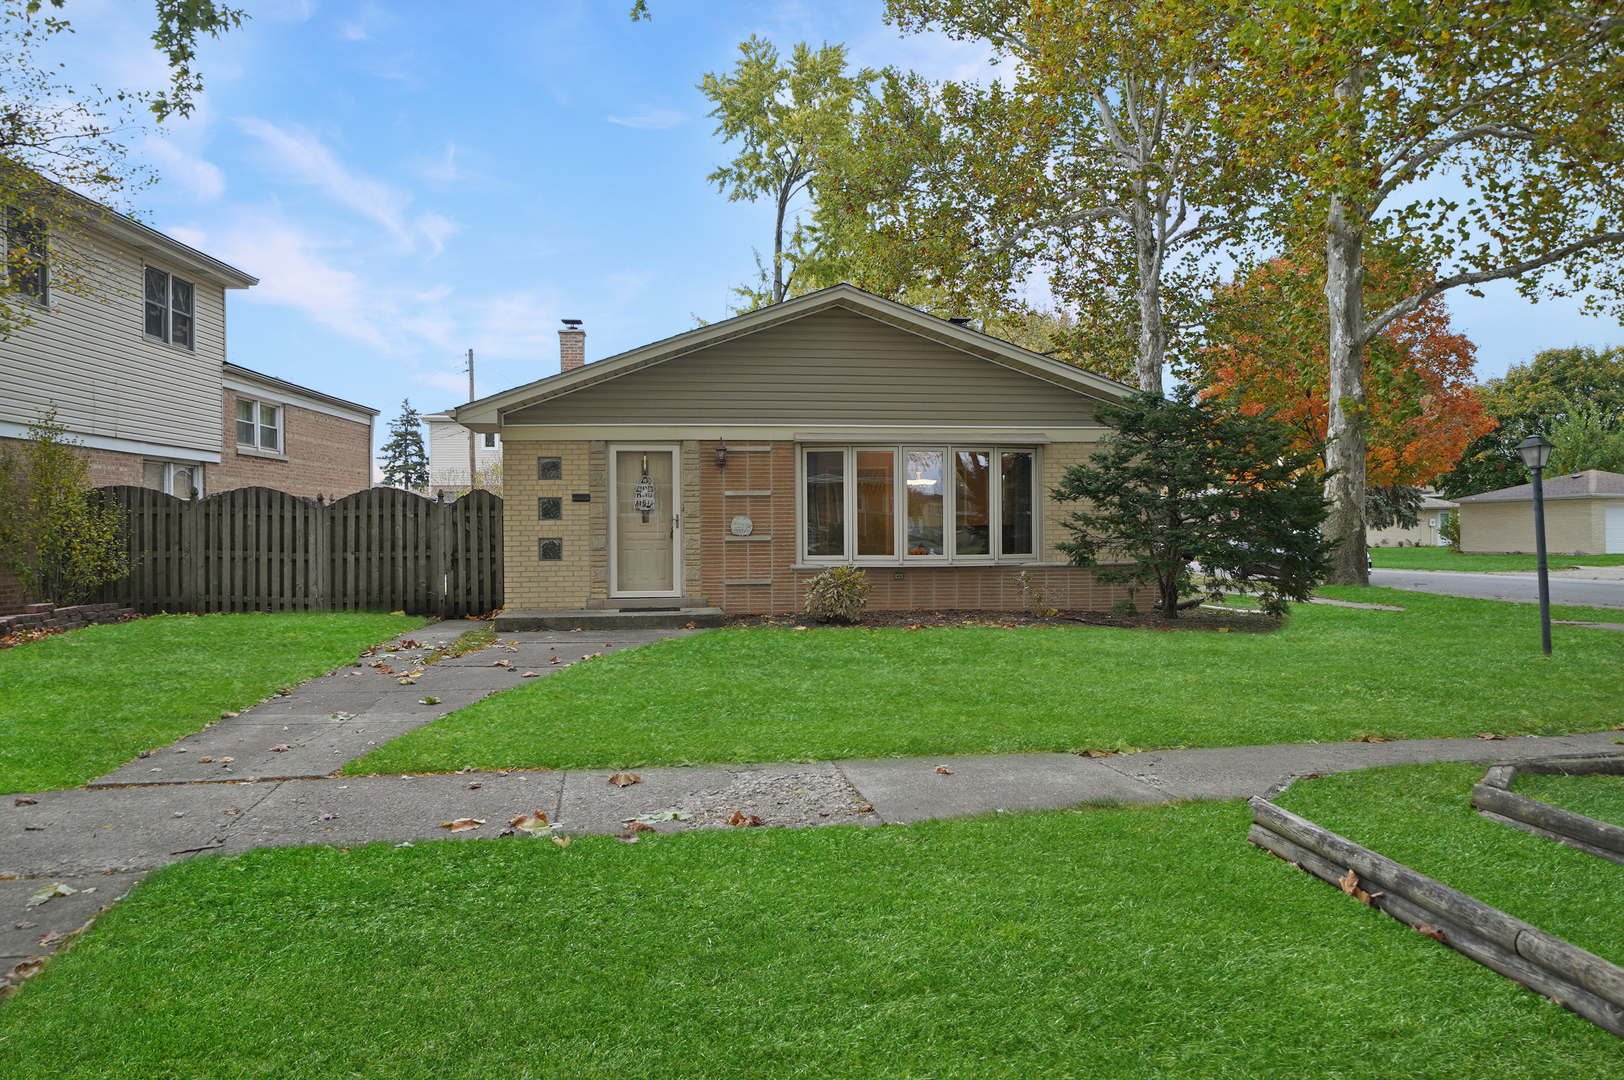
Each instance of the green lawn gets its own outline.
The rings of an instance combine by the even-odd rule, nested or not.
[[[165,745],[220,718],[223,711],[244,709],[276,691],[349,662],[364,648],[423,625],[423,619],[376,614],[291,613],[158,617],[118,624],[88,627],[0,652],[0,793],[74,787],[120,766],[144,749]]]
[[[1520,774],[1512,787],[1515,792],[1583,815],[1624,827],[1624,776],[1555,776]]]
[[[1369,551],[1373,567],[1408,570],[1488,572],[1535,571],[1537,567],[1536,555],[1456,554],[1446,547],[1416,548],[1391,548],[1371,547]],[[1624,554],[1574,556],[1552,555],[1547,560],[1549,569],[1562,569],[1580,566],[1603,567],[1624,565]]]
[[[725,830],[646,838],[635,846],[587,836],[563,851],[542,840],[269,850],[238,858],[198,858],[158,872],[0,1008],[0,1072],[13,1076],[211,1078],[930,1077],[1554,1078],[1597,1077],[1624,1071],[1624,1042],[1243,842],[1248,811],[1231,802],[1018,815],[867,829]],[[1496,885],[1488,900],[1615,958],[1624,932],[1612,912],[1624,869],[1477,818],[1464,807],[1475,770],[1441,767],[1298,785],[1288,802],[1455,883]]]
[[[1619,688],[1624,677],[1624,637],[1603,631],[1556,626],[1554,657],[1541,657],[1534,606],[1379,590],[1325,589],[1334,596],[1404,605],[1403,613],[1301,605],[1275,633],[1162,632],[1089,627],[764,630],[721,630],[597,659],[480,702],[395,740],[345,767],[351,775],[503,767],[596,768],[662,764],[1175,746],[1211,746],[1350,739],[1367,733],[1411,738],[1484,732],[1549,734],[1605,728],[1618,722]],[[1558,618],[1613,619],[1617,614],[1565,608]]]

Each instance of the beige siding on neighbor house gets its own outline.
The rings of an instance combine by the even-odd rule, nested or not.
[[[102,239],[95,244],[95,260],[107,273],[101,299],[90,299],[52,288],[49,308],[34,311],[35,324],[18,330],[0,344],[0,423],[23,426],[54,405],[60,421],[76,436],[124,440],[211,458],[221,450],[221,365],[225,357],[225,304],[223,287]],[[196,349],[190,350],[148,339],[143,333],[143,274],[149,263],[195,283]]]
[[[1468,553],[1532,553],[1536,549],[1533,521],[1533,505],[1531,501],[1481,503],[1463,502],[1459,510],[1461,525],[1461,551]],[[1547,552],[1554,555],[1598,554],[1605,551],[1605,507],[1614,500],[1590,499],[1561,499],[1545,501]]]
[[[843,308],[834,307],[503,415],[503,428],[530,425],[744,425],[961,426],[1082,427],[1092,423],[1094,401],[1076,391],[1021,373]]]

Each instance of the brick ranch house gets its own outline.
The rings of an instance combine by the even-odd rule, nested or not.
[[[79,206],[81,245],[107,287],[96,295],[52,287],[48,258],[10,299],[27,307],[31,321],[0,341],[0,449],[19,450],[30,424],[50,408],[88,460],[90,484],[147,486],[185,499],[257,484],[303,496],[337,498],[371,486],[373,424],[378,411],[232,364],[226,360],[226,292],[255,286],[258,279],[129,218],[87,202]],[[0,573],[0,614],[20,610],[23,598],[15,581]]]
[[[1027,570],[1057,607],[1104,608],[1126,594],[1097,584],[1091,571],[1069,565],[1055,549],[1066,509],[1048,495],[1067,467],[1086,458],[1104,431],[1093,419],[1098,404],[1122,399],[1132,388],[843,284],[587,364],[575,329],[563,331],[560,374],[449,410],[458,425],[500,437],[505,485],[505,627],[544,624],[543,612],[715,607],[728,614],[798,611],[809,579],[829,566],[852,565],[868,571],[871,609],[1019,609],[1023,602],[1016,574]]]

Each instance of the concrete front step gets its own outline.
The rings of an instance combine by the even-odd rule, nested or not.
[[[587,609],[526,612],[508,611],[498,615],[494,622],[497,633],[586,629],[668,629],[721,627],[724,622],[724,612],[716,607],[678,608],[673,600],[671,610]],[[664,606],[651,601],[649,607]]]

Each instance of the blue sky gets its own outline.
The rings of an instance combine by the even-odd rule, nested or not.
[[[732,287],[753,276],[752,248],[771,246],[771,210],[766,204],[730,203],[703,178],[731,155],[713,134],[707,103],[695,86],[703,73],[732,67],[738,43],[754,33],[788,48],[798,41],[847,43],[855,65],[910,67],[933,78],[986,76],[986,48],[937,36],[902,36],[883,22],[881,0],[762,4],[651,0],[652,22],[630,23],[627,0],[449,4],[240,0],[254,18],[241,29],[201,49],[207,91],[195,115],[134,139],[137,154],[162,177],[132,200],[143,220],[262,279],[260,286],[229,298],[229,356],[234,362],[382,409],[392,417],[404,396],[426,412],[466,399],[463,355],[473,347],[481,396],[557,371],[559,318],[585,319],[588,359],[598,359],[726,315]],[[1502,284],[1482,300],[1452,295],[1455,320],[1479,347],[1479,376],[1494,376],[1544,346],[1624,343],[1620,326],[1579,315],[1575,303],[1528,304]],[[160,86],[165,70],[146,42],[152,16],[148,0],[68,0],[77,34],[65,54],[69,78],[126,86]]]

